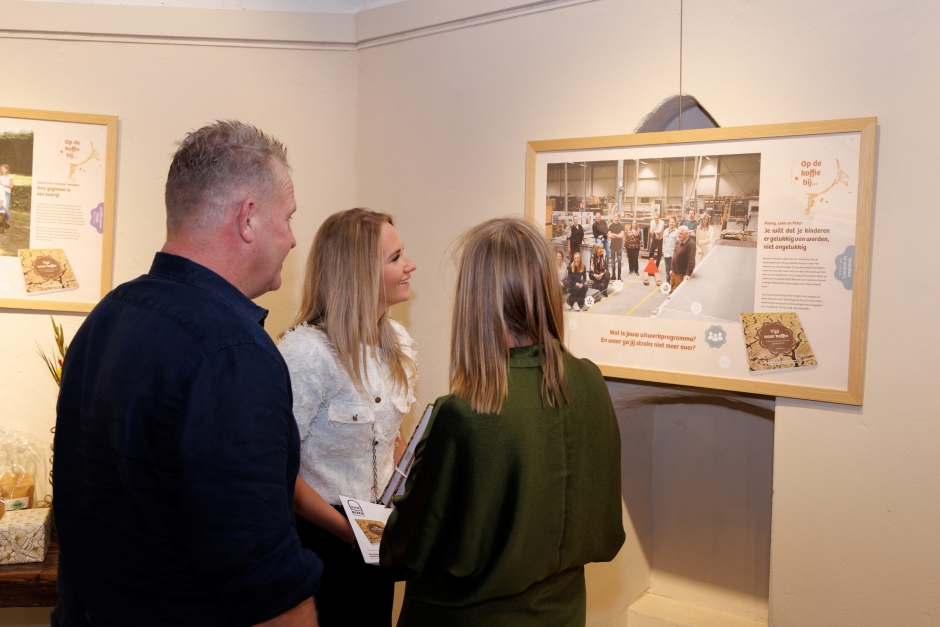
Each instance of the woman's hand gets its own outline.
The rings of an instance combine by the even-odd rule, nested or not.
[[[314,490],[310,487],[298,476],[295,483],[294,508],[296,513],[312,523],[332,533],[346,542],[353,543],[355,539],[350,523],[344,515],[339,512]]]
[[[406,449],[407,445],[403,437],[401,428],[399,428],[398,435],[396,436],[394,454],[394,462],[397,467]]]

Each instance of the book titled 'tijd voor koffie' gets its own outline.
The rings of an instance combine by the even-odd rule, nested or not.
[[[18,253],[24,278],[27,296],[56,291],[76,289],[80,286],[62,249],[19,249]]]
[[[770,372],[775,370],[813,367],[817,365],[817,360],[811,348],[805,332],[795,312],[774,312],[772,313],[742,313],[741,316],[750,373],[757,374]]]

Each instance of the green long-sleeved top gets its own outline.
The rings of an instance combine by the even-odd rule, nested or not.
[[[400,625],[568,626],[585,624],[584,563],[612,560],[625,540],[621,517],[619,428],[606,386],[599,369],[592,362],[565,355],[565,372],[573,400],[559,408],[543,407],[540,389],[542,375],[536,346],[511,349],[508,396],[499,415],[480,415],[452,394],[438,399],[424,438],[419,445],[404,495],[397,498],[381,544],[381,564],[405,569],[409,573]]]

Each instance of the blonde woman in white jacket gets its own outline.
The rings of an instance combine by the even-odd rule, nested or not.
[[[716,225],[710,225],[709,214],[703,214],[700,223],[695,231],[696,242],[697,246],[696,251],[696,266],[711,252],[717,235]]]
[[[416,355],[413,341],[402,326],[389,318],[388,307],[410,299],[410,277],[417,267],[406,255],[391,216],[363,209],[351,209],[330,216],[318,230],[308,257],[300,311],[293,325],[278,344],[289,370],[292,383],[294,413],[301,435],[301,463],[294,498],[298,534],[304,547],[313,550],[325,562],[321,586],[315,596],[321,627],[347,624],[350,610],[354,610],[357,625],[387,625],[391,623],[394,576],[383,568],[365,564],[355,545],[352,529],[340,505],[339,494],[376,503],[404,449],[400,426],[415,399]]]

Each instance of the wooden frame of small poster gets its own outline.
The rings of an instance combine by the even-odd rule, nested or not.
[[[73,312],[89,312],[112,287],[113,226],[117,153],[118,118],[114,116],[4,108],[0,108],[0,276],[0,308]]]
[[[578,252],[589,275],[587,282],[566,286],[566,342],[574,354],[597,362],[605,376],[857,405],[862,405],[867,321],[873,191],[877,118],[853,119],[731,128],[721,128],[528,142],[526,164],[526,217],[542,226],[567,265]],[[571,250],[570,228],[577,215],[584,233],[577,251]],[[608,276],[592,277],[588,256],[603,257]],[[623,243],[641,241],[637,263]],[[680,274],[666,274],[666,251],[672,271],[682,265]],[[593,222],[598,222],[599,248],[595,245]],[[623,273],[627,262],[638,274]],[[668,224],[676,218],[676,232]]]

